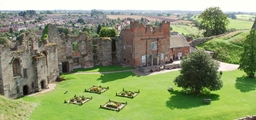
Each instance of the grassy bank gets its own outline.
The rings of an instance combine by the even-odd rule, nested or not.
[[[21,100],[14,100],[6,98],[2,96],[0,96],[0,120],[24,120],[28,119],[28,118],[34,109],[37,105],[38,104],[33,103],[25,102]]]
[[[214,54],[214,58],[224,62],[238,64],[241,56],[240,56],[243,51],[243,45],[242,47],[243,42],[246,38],[246,37],[249,33],[249,31],[236,31],[217,38],[215,38],[199,45],[195,47],[197,47],[197,49],[203,49],[212,51],[216,54]]]

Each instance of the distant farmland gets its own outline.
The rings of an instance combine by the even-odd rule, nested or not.
[[[167,17],[161,16],[152,16],[136,15],[107,15],[108,18],[113,19],[119,19],[117,18],[123,19],[128,18],[132,18],[136,20],[143,18],[146,18],[150,21],[170,21],[172,23],[182,23],[180,22],[187,23],[191,23],[191,21],[183,20],[178,20],[178,18],[174,16]]]

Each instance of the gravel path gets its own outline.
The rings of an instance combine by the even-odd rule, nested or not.
[[[223,63],[225,62],[219,62],[220,64],[219,71],[229,71],[238,69],[239,65],[235,64]]]

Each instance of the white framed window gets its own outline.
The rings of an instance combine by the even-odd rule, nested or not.
[[[161,60],[164,60],[164,55],[165,54],[161,53]]]
[[[153,42],[151,42],[151,50],[157,50],[157,41]]]
[[[141,56],[141,61],[142,63],[146,63],[146,55],[142,55],[144,56]]]

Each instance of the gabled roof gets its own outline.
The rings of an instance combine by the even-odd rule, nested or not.
[[[170,38],[170,48],[178,48],[190,46],[186,40],[186,39],[182,34],[178,34],[176,35],[171,35]]]

